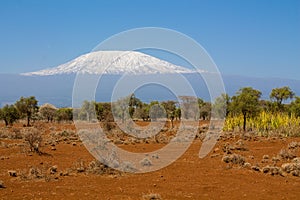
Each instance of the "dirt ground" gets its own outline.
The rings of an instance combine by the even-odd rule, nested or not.
[[[69,169],[74,169],[81,162],[88,163],[95,160],[80,141],[62,140],[55,145],[45,144],[42,149],[43,154],[32,153],[28,151],[23,139],[0,138],[0,180],[6,188],[0,188],[0,199],[152,199],[156,196],[162,199],[300,199],[300,177],[285,173],[273,175],[237,164],[227,163],[222,161],[224,154],[224,146],[242,141],[245,150],[231,150],[244,157],[251,165],[261,167],[274,164],[271,157],[276,157],[282,149],[287,149],[290,142],[300,142],[300,138],[266,138],[258,137],[241,139],[237,136],[221,138],[211,153],[202,160],[198,156],[202,141],[197,138],[191,146],[180,159],[163,169],[149,173],[141,174],[120,173],[116,172],[100,174],[96,174],[85,172],[72,172],[64,174],[63,172]],[[75,131],[75,127],[71,124],[45,124],[36,125],[38,129],[43,131],[44,135],[49,135],[53,132],[70,131]],[[136,152],[150,152],[166,144],[142,143],[140,144],[120,144],[119,146],[125,149]],[[57,172],[41,178],[29,178],[27,175],[30,168],[38,168],[46,173],[51,166],[57,166]],[[18,124],[11,128],[4,128],[2,124],[0,132],[6,130],[13,132],[23,129],[22,124]],[[9,175],[8,170],[16,171],[16,177]],[[293,152],[299,157],[299,150]],[[276,165],[281,166],[282,162],[280,160]]]

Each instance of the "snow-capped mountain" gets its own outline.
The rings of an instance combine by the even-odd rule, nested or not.
[[[178,66],[143,53],[134,51],[98,51],[82,55],[66,63],[53,68],[47,69],[42,70],[34,72],[25,73],[21,74],[29,76],[32,75],[44,76],[62,74],[71,74],[79,72],[81,73],[96,74],[114,74],[114,75],[127,73],[128,74],[136,75],[147,74],[161,74],[184,73],[193,73],[194,71],[184,67]]]

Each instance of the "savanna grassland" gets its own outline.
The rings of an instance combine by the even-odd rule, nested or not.
[[[126,118],[121,107],[112,112],[111,103],[84,102],[81,108],[76,109],[68,108],[58,108],[50,104],[39,106],[35,97],[21,97],[14,105],[7,105],[0,109],[1,120],[0,125],[0,199],[298,199],[300,195],[300,99],[287,87],[274,89],[270,95],[270,100],[262,100],[260,91],[250,88],[242,88],[232,98],[225,94],[212,103],[189,97],[182,97],[182,102],[169,101],[144,103],[133,95],[127,98],[128,116],[133,119],[135,124],[142,128],[146,129],[150,122],[154,124],[159,123],[161,118],[167,119],[164,125],[156,135],[143,138],[136,138],[124,133],[118,126],[113,117],[117,115],[126,125]],[[100,125],[106,133],[110,141],[119,147],[131,152],[138,152],[146,155],[165,146],[176,137],[181,121],[190,117],[179,109],[194,101],[199,107],[198,113],[191,112],[187,114],[199,116],[195,119],[198,127],[193,143],[180,158],[168,166],[156,171],[140,174],[118,171],[96,160],[87,150],[78,134],[74,121],[79,120],[84,122],[86,126]],[[215,121],[222,122],[221,118],[225,119],[216,144],[208,155],[203,158],[199,158],[199,150],[208,133],[211,131],[210,122]],[[143,165],[151,167],[153,159],[161,159],[152,157]],[[119,105],[123,105],[124,101],[120,100]]]

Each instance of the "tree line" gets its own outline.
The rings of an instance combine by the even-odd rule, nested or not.
[[[0,111],[0,119],[3,120],[6,126],[11,125],[17,121],[18,120],[22,119],[26,119],[26,125],[29,126],[31,125],[31,122],[43,119],[49,121],[57,120],[58,121],[71,121],[73,118],[73,112],[71,108],[57,108],[53,105],[47,103],[39,107],[38,104],[38,100],[33,96],[29,96],[31,97],[22,97],[17,101],[13,104],[9,105],[8,104],[1,108]]]
[[[113,121],[115,116],[124,121],[129,117],[133,119],[147,121],[162,118],[167,118],[173,123],[174,120],[180,120],[182,117],[187,118],[190,116],[182,116],[188,113],[182,113],[181,106],[185,105],[172,100],[159,102],[160,101],[152,101],[148,103],[143,102],[133,94],[112,103],[104,102],[84,101],[81,108],[71,109],[73,108],[57,108],[53,105],[47,103],[39,107],[38,102],[34,96],[28,97],[22,97],[12,105],[6,105],[0,109],[0,119],[4,121],[6,126],[11,125],[19,119],[26,119],[27,126],[30,126],[31,122],[37,120],[45,120],[49,122],[54,121],[71,121],[75,119],[90,121],[94,119],[98,121]],[[262,92],[251,87],[245,87],[238,90],[235,95],[231,97],[227,94],[223,94],[219,97],[215,99],[213,103],[205,101],[201,98],[197,98],[195,103],[197,104],[199,113],[193,113],[200,119],[205,120],[209,120],[212,116],[221,118],[237,116],[243,115],[243,130],[246,130],[248,119],[257,115],[262,111],[270,113],[286,113],[300,118],[300,97],[295,96],[295,94],[288,86],[272,89],[268,100],[261,100]],[[180,98],[185,102],[194,101],[194,99],[186,96]],[[290,99],[289,103],[285,102]],[[115,104],[116,106],[111,106]]]

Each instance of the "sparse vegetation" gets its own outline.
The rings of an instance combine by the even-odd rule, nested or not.
[[[28,144],[30,149],[30,151],[35,152],[40,154],[41,152],[40,150],[43,138],[42,137],[39,131],[40,130],[38,130],[34,128],[29,128],[31,129],[27,129],[25,135],[25,140]]]
[[[0,110],[0,119],[4,120],[5,124],[5,126],[11,125],[19,119],[19,114],[15,106],[13,105],[6,105],[1,109]]]
[[[54,120],[56,113],[57,109],[54,105],[47,103],[43,105],[39,108],[39,112],[42,118],[47,120],[48,122],[52,122]]]
[[[27,126],[30,126],[30,122],[35,113],[39,112],[38,111],[38,102],[34,96],[30,96],[32,97],[24,98],[26,97],[21,97],[15,104],[17,109],[18,109],[20,116],[22,116],[26,117],[27,121]]]
[[[188,120],[199,120],[200,126],[196,138],[202,140],[207,136],[209,128],[208,124],[211,117],[221,118],[227,116],[222,134],[218,140],[219,145],[208,158],[222,163],[220,168],[242,170],[248,175],[252,173],[259,174],[263,177],[273,176],[294,177],[300,177],[300,160],[299,156],[300,143],[297,137],[294,142],[290,137],[300,136],[300,120],[298,110],[299,103],[297,98],[289,104],[284,104],[285,98],[278,102],[275,97],[269,101],[260,99],[260,92],[252,88],[243,88],[232,98],[225,94],[218,98],[215,103],[205,102],[204,100],[187,97],[182,97],[181,102],[169,101],[144,103],[132,94],[129,99],[128,114],[132,121],[123,116],[124,109],[117,108],[114,113],[121,118],[124,117],[124,126],[129,126],[128,130],[137,135],[137,137],[124,133],[114,120],[111,103],[85,102],[81,108],[57,108],[49,104],[44,104],[38,109],[34,102],[29,106],[30,114],[21,111],[28,98],[22,98],[14,105],[6,106],[0,109],[0,116],[4,122],[0,130],[0,149],[8,152],[13,150],[18,151],[19,156],[24,156],[29,160],[34,160],[38,157],[39,163],[20,168],[6,168],[9,174],[5,176],[18,181],[41,181],[46,182],[60,180],[64,180],[69,176],[77,177],[78,176],[87,177],[95,175],[118,179],[131,173],[138,172],[139,167],[150,168],[155,165],[157,160],[162,159],[156,154],[145,154],[144,159],[140,160],[136,166],[129,162],[117,160],[113,163],[114,167],[126,172],[120,172],[106,165],[104,160],[99,161],[79,157],[78,148],[84,148],[79,136],[71,123],[60,123],[64,122],[70,122],[74,119],[84,121],[89,125],[98,123],[103,129],[107,135],[109,141],[122,148],[134,150],[141,148],[168,144],[171,140],[180,143],[186,141],[189,136],[183,137],[176,137],[181,117],[181,106],[188,108],[194,112],[182,113],[186,130],[189,130]],[[265,152],[257,156],[253,154],[253,144],[267,141],[271,143],[279,141],[287,145],[278,152]],[[134,125],[142,127],[150,133],[158,133],[150,137],[142,138],[138,137],[141,131],[133,129]],[[75,156],[74,161],[56,163],[56,158],[62,155]],[[142,196],[143,199],[161,199],[160,195],[153,192]],[[158,123],[163,120],[168,121],[160,128],[152,127],[148,129],[147,125],[151,122]],[[0,156],[0,162],[7,163],[14,159],[16,155]],[[196,161],[191,161],[189,156],[181,161],[193,165],[197,165]],[[150,186],[159,189],[159,180]],[[189,108],[190,103],[195,103],[197,109]],[[70,148],[75,153],[64,152],[65,148]],[[98,148],[102,141],[95,144]],[[30,123],[24,124],[24,118]],[[164,175],[157,179],[164,180]],[[10,115],[13,120],[9,120]],[[290,143],[285,143],[287,139]]]

